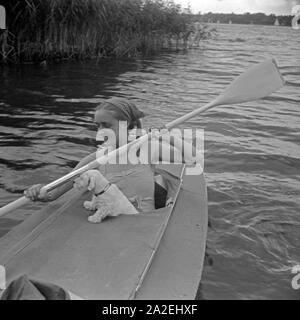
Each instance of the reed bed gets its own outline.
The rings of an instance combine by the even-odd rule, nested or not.
[[[155,0],[15,0],[10,0],[5,7],[7,12],[7,30],[0,34],[0,62],[5,63],[16,63],[37,62],[46,60],[77,59],[112,57],[134,57],[141,54],[148,54],[176,46],[187,46],[187,40],[191,32],[190,15],[184,14],[181,7],[172,1]]]

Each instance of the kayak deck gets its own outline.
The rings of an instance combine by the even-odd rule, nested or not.
[[[137,294],[136,299],[141,300],[151,299],[164,300],[190,300],[195,299],[201,278],[205,255],[208,219],[206,186],[203,174],[200,176],[191,176],[185,177],[174,209],[157,251],[141,287]]]
[[[82,207],[82,202],[91,196],[87,192],[79,195],[71,192],[48,206],[16,227],[0,240],[0,265],[5,267],[7,283],[22,274],[26,274],[30,277],[59,285],[84,299],[133,299],[138,291],[137,298],[150,297],[157,287],[154,282],[160,282],[155,274],[162,275],[167,269],[169,255],[161,254],[160,245],[161,238],[169,234],[170,225],[169,218],[175,213],[179,216],[184,216],[185,211],[192,211],[189,207],[199,194],[189,190],[193,186],[189,186],[189,177],[184,178],[185,189],[180,188],[181,182],[177,175],[177,179],[173,179],[172,186],[179,196],[174,207],[167,207],[134,216],[120,216],[116,218],[111,218],[100,224],[92,224],[87,222],[88,213]],[[203,258],[197,259],[198,279],[200,280]],[[184,209],[183,202],[187,201],[189,196],[191,204],[187,204]],[[201,233],[201,239],[205,239],[206,231]],[[158,263],[162,273],[154,266]],[[196,237],[198,246],[203,247],[198,241],[200,237]],[[190,231],[186,227],[184,233]],[[160,267],[162,259],[164,267]],[[149,290],[145,291],[145,284]],[[151,297],[156,298],[157,293]],[[182,245],[178,247],[182,251]]]

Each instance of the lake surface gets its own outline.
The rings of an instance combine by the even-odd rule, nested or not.
[[[0,80],[0,207],[20,196],[25,188],[35,183],[49,182],[67,173],[84,156],[95,149],[92,119],[94,107],[105,98],[117,95],[132,99],[149,115],[145,122],[147,127],[166,123],[212,100],[239,74],[252,65],[270,57],[275,57],[287,82],[286,86],[263,100],[239,105],[218,107],[188,122],[185,127],[201,128],[205,129],[205,176],[207,181],[209,201],[209,226],[205,264],[198,299],[300,299],[300,290],[293,290],[291,284],[292,277],[291,268],[300,263],[300,57],[300,32],[287,27],[275,27],[228,25],[211,25],[219,31],[213,39],[202,43],[201,47],[178,53],[167,53],[154,57],[132,61],[114,61],[79,63],[66,63],[44,66],[26,66],[14,69],[2,69]],[[39,208],[39,204],[33,204],[0,219],[0,236]]]

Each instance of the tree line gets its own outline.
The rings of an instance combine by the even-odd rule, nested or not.
[[[228,14],[220,13],[214,13],[210,12],[205,14],[200,14],[194,15],[193,19],[197,20],[204,22],[214,22],[227,23],[231,22],[237,24],[244,24],[267,25],[274,25],[277,18],[280,25],[285,26],[291,26],[291,22],[294,16],[290,15],[281,15],[277,16],[274,14],[267,15],[263,13],[252,13],[236,14],[232,13]]]

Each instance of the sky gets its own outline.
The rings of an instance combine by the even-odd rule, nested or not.
[[[194,14],[200,11],[203,13],[212,12],[217,13],[243,13],[248,12],[252,13],[259,12],[263,12],[267,14],[273,13],[278,15],[283,14],[291,14],[292,8],[296,5],[300,5],[300,0],[175,0],[176,3],[180,3],[186,8],[189,3]]]

